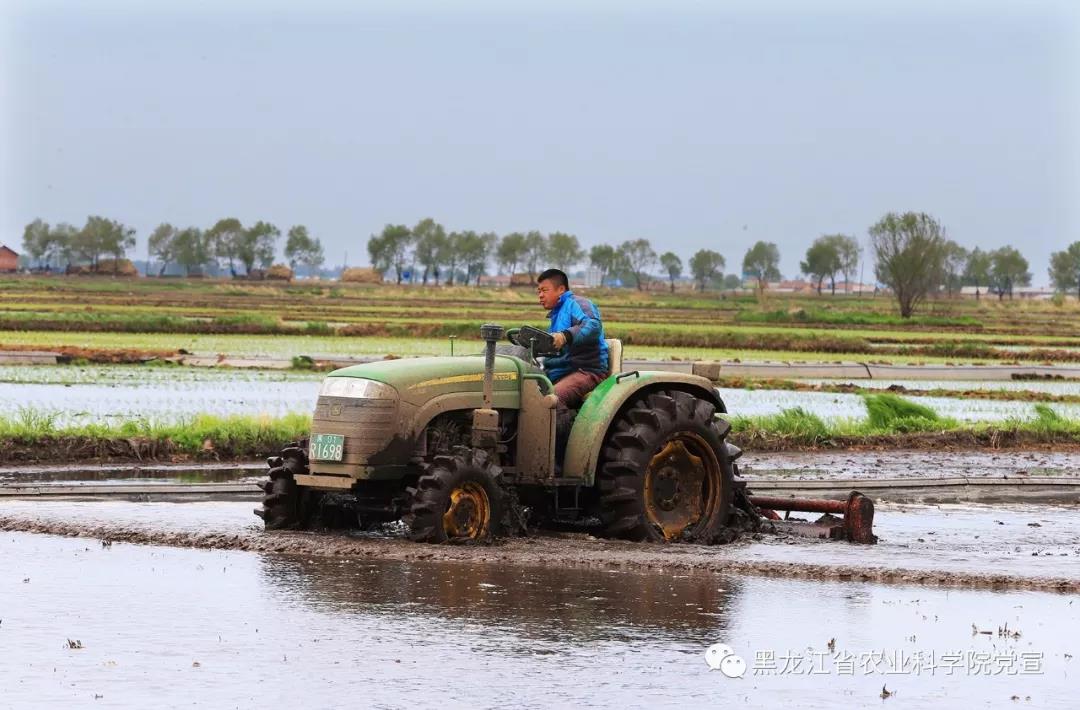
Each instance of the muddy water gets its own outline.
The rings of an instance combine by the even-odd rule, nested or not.
[[[80,483],[95,484],[162,483],[223,483],[254,482],[265,478],[266,464],[258,462],[232,464],[215,462],[206,464],[81,464],[77,466],[55,465],[15,466],[0,467],[0,488],[12,484],[61,484],[67,486]]]
[[[1080,476],[1080,454],[1072,452],[1034,451],[1010,451],[942,452],[892,449],[885,452],[857,452],[853,451],[770,453],[748,452],[739,462],[741,472],[749,477],[816,479],[842,478],[969,477],[1022,478],[1026,476],[1053,476],[1069,478]]]
[[[861,546],[768,534],[745,536],[735,544],[708,547],[691,545],[644,545],[594,539],[584,533],[561,537],[513,538],[498,546],[478,548],[418,546],[404,540],[400,529],[392,527],[375,533],[341,536],[313,533],[263,534],[248,502],[157,503],[0,500],[0,529],[55,533],[140,542],[361,557],[410,561],[434,557],[468,563],[593,566],[652,567],[673,570],[698,569],[730,569],[763,574],[783,574],[813,578],[861,578],[895,581],[918,580],[931,584],[1080,589],[1080,507],[1040,505],[879,505],[875,519],[879,545]]]
[[[20,708],[64,704],[77,707],[546,707],[585,704],[591,707],[712,707],[723,703],[751,707],[866,707],[880,704],[883,685],[893,692],[888,707],[1075,707],[1080,604],[1069,596],[1029,592],[996,593],[700,574],[390,561],[132,546],[7,532],[0,537],[0,678],[4,679],[0,706]],[[746,662],[745,676],[732,678],[706,665],[705,648],[722,641]],[[1018,637],[997,634],[1006,624]]]

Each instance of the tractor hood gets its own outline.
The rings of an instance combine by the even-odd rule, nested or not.
[[[484,358],[481,354],[476,356],[409,358],[376,362],[350,366],[332,372],[327,377],[348,377],[369,379],[389,385],[395,388],[404,401],[426,400],[443,393],[482,390],[483,380]],[[494,390],[517,390],[525,364],[512,356],[496,356]]]

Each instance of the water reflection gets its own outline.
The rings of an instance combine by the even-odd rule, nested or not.
[[[362,562],[330,558],[316,559],[292,556],[267,556],[262,559],[262,573],[268,585],[311,608],[336,613],[426,617],[437,616],[478,622],[539,640],[609,641],[653,635],[685,641],[697,638],[710,639],[722,636],[728,627],[728,612],[739,593],[741,582],[735,577],[583,568],[555,569],[481,566],[447,563]]]

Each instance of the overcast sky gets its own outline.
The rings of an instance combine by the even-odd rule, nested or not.
[[[1035,284],[1045,284],[1048,254],[1080,238],[1080,54],[1080,15],[1063,2],[858,3],[576,2],[396,2],[28,2],[0,0],[2,27],[0,242],[20,244],[23,225],[35,218],[81,225],[88,214],[102,214],[136,227],[143,258],[146,236],[159,221],[207,227],[223,216],[305,225],[325,243],[329,263],[367,264],[366,237],[387,222],[412,224],[429,215],[453,229],[569,231],[586,245],[642,237],[685,258],[702,246],[720,251],[735,272],[747,247],[760,238],[780,245],[784,276],[792,276],[813,237],[840,231],[866,240],[866,228],[887,211],[923,210],[939,218],[953,238],[968,247],[1016,244],[1031,260]]]

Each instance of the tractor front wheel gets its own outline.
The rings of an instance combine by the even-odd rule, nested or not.
[[[453,455],[436,456],[419,479],[415,488],[410,488],[411,504],[404,520],[409,529],[409,537],[412,541],[434,543],[488,543],[500,533],[505,504],[503,493],[498,481],[500,470],[492,462],[486,451],[457,446]]]
[[[712,402],[683,391],[662,391],[649,394],[632,403],[613,424],[606,442],[597,478],[601,520],[606,536],[635,540],[664,541],[684,540],[709,542],[716,539],[726,525],[731,514],[734,486],[734,470],[724,440],[729,425],[714,421],[715,407]]]
[[[264,520],[265,530],[302,529],[308,527],[312,522],[318,507],[317,492],[301,488],[295,483],[295,476],[308,474],[308,459],[306,451],[306,442],[295,442],[286,446],[278,456],[268,458],[268,479],[257,484],[264,492],[262,508],[255,509],[254,513]]]

